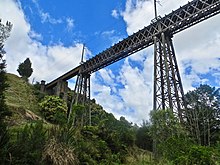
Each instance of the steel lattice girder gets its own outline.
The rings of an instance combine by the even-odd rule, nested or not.
[[[220,11],[220,0],[194,0],[167,15],[162,18],[159,17],[148,26],[123,40],[92,58],[85,62],[82,66],[82,73],[90,73],[94,72],[130,55],[151,45],[155,42],[153,40],[154,36],[156,36],[167,32],[172,35],[192,26],[202,21],[219,13]],[[158,27],[161,26],[161,28]]]

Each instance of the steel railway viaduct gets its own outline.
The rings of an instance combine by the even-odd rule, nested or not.
[[[66,98],[67,86],[67,80],[75,76],[77,76],[75,87],[75,94],[72,99],[72,103],[78,103],[85,104],[90,98],[90,75],[95,72],[107,66],[147,47],[154,45],[154,77],[153,100],[153,110],[170,108],[182,121],[184,114],[183,110],[185,106],[183,89],[172,40],[173,35],[186,29],[219,13],[220,11],[220,0],[194,0],[192,1],[163,17],[157,17],[146,27],[107,49],[73,69],[49,83],[45,85],[45,81],[42,81],[42,90],[43,90],[49,93],[58,95],[63,94]]]

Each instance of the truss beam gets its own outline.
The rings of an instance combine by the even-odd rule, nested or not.
[[[194,0],[192,1],[167,15],[162,18],[158,17],[148,26],[130,36],[102,52],[82,64],[82,72],[85,73],[92,73],[97,71],[132,54],[149,46],[154,44],[154,37],[160,34],[169,32],[170,35],[173,35],[196,24],[209,18],[215,15],[220,13],[220,0]],[[46,89],[53,88],[60,79],[65,80],[75,76],[79,73],[79,69],[81,66],[78,66],[55,80],[46,85]],[[161,26],[161,28],[158,27]]]
[[[82,73],[91,73],[103,68],[130,55],[149,46],[154,44],[154,37],[162,33],[168,33],[172,35],[177,33],[198,23],[205,20],[210,17],[214,16],[220,12],[220,0],[194,0],[167,15],[162,18],[158,17],[148,26],[123,40],[111,47],[100,53],[94,57],[85,62],[82,66]]]

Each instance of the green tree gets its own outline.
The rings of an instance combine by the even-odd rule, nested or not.
[[[214,87],[210,87],[209,85],[199,85],[201,86],[192,91],[189,91],[185,96],[187,104],[187,109],[186,114],[188,121],[187,119],[187,124],[192,135],[198,144],[203,145],[209,146],[216,143],[219,139],[220,127],[220,98],[219,89],[215,89]]]
[[[29,58],[28,58],[22,63],[20,63],[17,70],[20,76],[26,80],[28,80],[28,78],[32,75],[33,71],[33,69],[31,67],[32,64]]]
[[[5,103],[5,97],[4,92],[8,86],[8,84],[6,82],[6,72],[5,70],[6,66],[6,62],[4,58],[4,54],[6,53],[3,48],[4,46],[3,42],[9,37],[9,34],[12,28],[12,23],[11,25],[8,21],[6,24],[6,27],[5,25],[1,23],[1,18],[0,20],[0,124],[1,124],[4,117],[8,115],[8,111],[7,107]]]
[[[144,120],[140,128],[139,127],[136,133],[136,140],[135,142],[138,147],[146,150],[151,151],[153,150],[153,140],[150,134],[150,126],[151,126],[149,122],[145,121]]]
[[[85,118],[84,120],[85,116],[85,106],[83,105],[74,105],[73,108],[72,112],[73,111],[71,115],[72,115],[70,121],[69,120],[70,124],[72,121],[72,125],[74,125],[78,127],[78,128],[82,128],[84,126]]]
[[[5,157],[6,151],[6,145],[8,141],[9,138],[7,132],[6,126],[4,122],[4,118],[9,115],[10,115],[10,113],[6,105],[5,101],[5,97],[4,92],[8,86],[6,82],[6,72],[5,70],[6,66],[6,62],[4,59],[4,54],[6,53],[3,48],[4,46],[4,42],[9,36],[10,32],[12,28],[12,24],[8,22],[6,23],[6,27],[5,25],[1,23],[1,18],[0,21],[0,162],[3,163],[4,163],[6,156]]]
[[[188,136],[188,134],[182,126],[179,121],[177,117],[175,117],[175,116],[171,110],[158,110],[156,111],[151,111],[151,121],[152,125],[151,128],[151,135],[154,141],[154,152],[156,157],[164,156],[166,159],[174,161],[179,159],[181,157],[188,152],[188,149],[192,142]]]

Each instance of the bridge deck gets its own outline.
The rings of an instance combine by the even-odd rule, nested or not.
[[[46,89],[53,88],[55,85],[56,87],[57,82],[60,80],[67,80],[75,76],[79,73],[80,66],[77,66],[77,67],[73,69],[61,76],[51,82],[47,84],[46,85]]]

